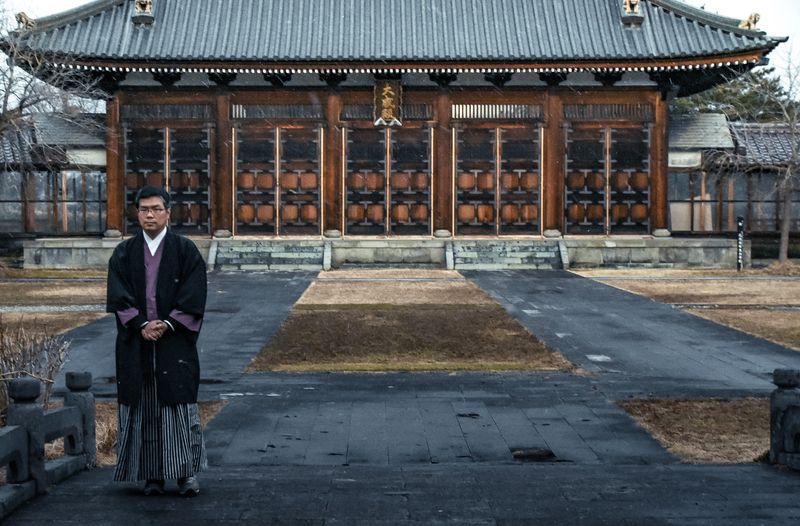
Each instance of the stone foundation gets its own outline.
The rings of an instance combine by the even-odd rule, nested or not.
[[[625,268],[634,267],[654,267],[677,268],[702,267],[711,268],[736,268],[737,260],[737,245],[735,240],[707,238],[626,238],[582,239],[570,238],[563,240],[568,250],[569,268],[619,267]],[[750,241],[745,242],[745,267],[750,265]]]
[[[727,239],[635,238],[497,239],[441,238],[399,239],[365,239],[313,238],[299,239],[241,238],[199,238],[194,240],[211,269],[227,271],[318,270],[348,266],[416,266],[473,270],[590,268],[597,267],[736,268],[736,241]],[[24,243],[24,264],[26,268],[73,269],[88,268],[104,269],[119,239],[115,238],[34,239]],[[749,265],[750,246],[747,241],[744,264]]]
[[[100,269],[105,269],[116,245],[120,242],[121,238],[42,238],[23,242],[24,262],[24,268],[57,269],[81,269],[85,268]],[[212,239],[193,239],[197,245],[203,257],[207,260]]]

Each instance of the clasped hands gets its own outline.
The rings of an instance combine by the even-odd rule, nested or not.
[[[142,337],[147,341],[158,341],[162,337],[164,333],[168,328],[167,324],[161,320],[154,320],[147,323],[141,330]]]

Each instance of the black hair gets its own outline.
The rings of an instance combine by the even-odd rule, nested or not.
[[[160,197],[164,202],[165,208],[171,208],[171,198],[168,192],[163,187],[149,186],[143,186],[137,193],[134,200],[134,204],[138,209],[140,200],[151,197]]]

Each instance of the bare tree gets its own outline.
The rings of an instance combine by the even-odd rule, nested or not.
[[[0,12],[4,15],[0,21],[0,52],[3,56],[0,65],[0,137],[15,137],[11,144],[30,152],[32,147],[35,153],[35,162],[40,165],[47,165],[54,159],[64,159],[64,153],[59,145],[35,146],[31,144],[30,115],[37,113],[54,114],[65,121],[87,129],[96,128],[102,124],[88,115],[103,108],[100,102],[106,98],[99,78],[94,78],[82,72],[54,67],[51,58],[40,56],[26,47],[26,36],[36,29],[34,21],[22,13],[16,15],[16,28],[8,15],[5,1],[0,0]],[[27,154],[17,152],[16,158],[26,158]]]
[[[787,85],[787,96],[782,99],[781,107],[783,115],[783,122],[786,126],[789,137],[789,144],[788,157],[782,165],[774,168],[782,173],[778,183],[781,187],[782,194],[779,256],[779,260],[783,262],[788,260],[789,235],[791,226],[793,193],[795,188],[800,188],[800,135],[800,110],[798,106],[800,102],[800,65],[794,64],[789,60],[785,76]]]

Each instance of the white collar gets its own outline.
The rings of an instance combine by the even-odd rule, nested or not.
[[[151,256],[154,256],[159,247],[167,232],[166,226],[156,237],[151,239],[146,232],[143,231],[144,238],[148,246]]]

